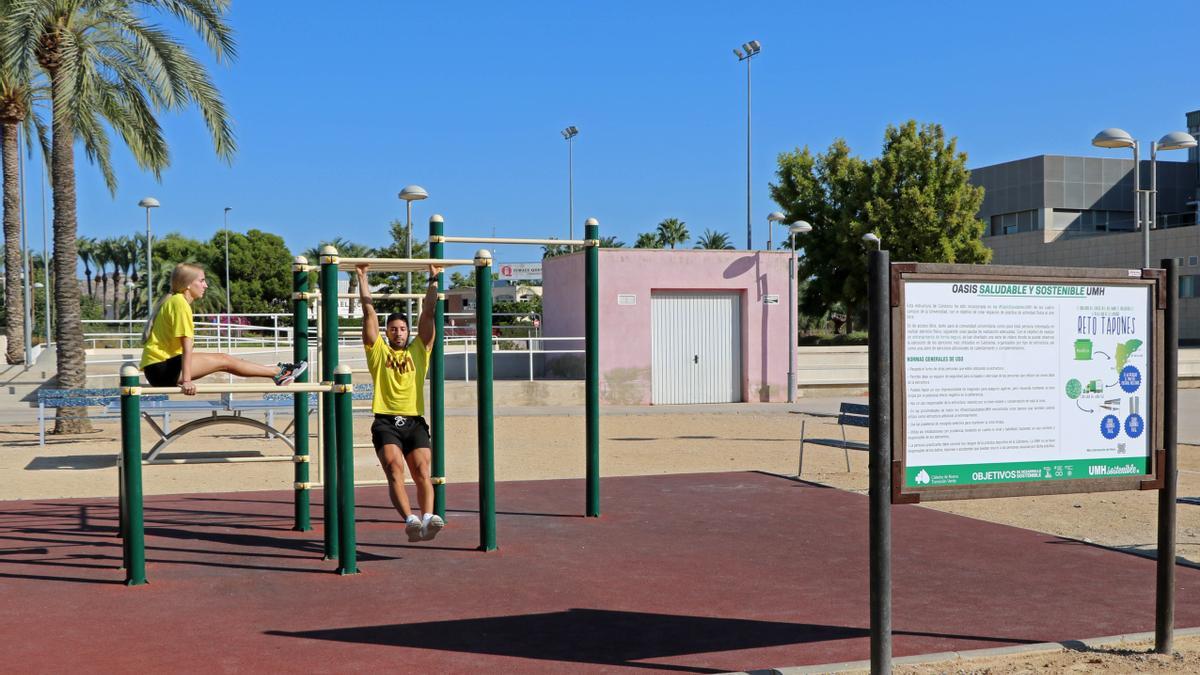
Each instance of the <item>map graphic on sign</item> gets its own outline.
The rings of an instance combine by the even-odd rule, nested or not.
[[[534,280],[542,278],[542,265],[539,261],[529,263],[514,263],[500,264],[495,267],[501,280]]]

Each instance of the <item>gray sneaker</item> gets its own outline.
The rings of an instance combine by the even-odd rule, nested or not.
[[[405,531],[408,537],[408,542],[420,542],[423,538],[423,529],[421,520],[414,515],[410,515],[405,523]]]
[[[437,515],[432,515],[428,521],[422,528],[421,541],[428,541],[433,540],[445,525],[444,519]]]

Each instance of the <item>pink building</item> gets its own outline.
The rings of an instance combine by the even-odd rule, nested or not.
[[[635,249],[600,249],[599,254],[599,292],[601,400],[604,404],[617,405],[786,401],[790,354],[794,354],[795,319],[789,324],[789,252],[710,250]],[[543,261],[543,329],[546,337],[584,336],[584,254],[580,252]]]

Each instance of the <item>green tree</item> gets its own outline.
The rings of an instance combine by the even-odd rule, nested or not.
[[[864,209],[870,193],[868,162],[851,155],[849,146],[841,139],[837,139],[824,154],[813,155],[808,148],[782,153],[778,158],[777,181],[770,188],[772,197],[785,213],[786,222],[804,220],[814,224],[812,232],[796,236],[796,244],[805,250],[798,269],[799,278],[810,280],[799,297],[800,313],[809,316],[821,316],[836,303],[842,302],[849,308],[863,307],[866,297],[866,261],[860,236],[868,230],[864,222]]]
[[[988,263],[992,253],[981,241],[985,223],[976,217],[983,199],[984,188],[970,185],[966,154],[957,150],[956,138],[947,139],[940,124],[920,124],[911,120],[897,127],[889,126],[885,134],[883,152],[871,165],[871,197],[865,208],[868,227],[882,238],[894,261],[957,263]]]
[[[663,220],[658,224],[656,232],[659,240],[663,246],[669,246],[673,249],[679,244],[685,243],[690,236],[686,227],[686,223],[676,218],[669,218]]]
[[[623,248],[626,246],[625,242],[621,241],[615,236],[605,236],[600,238],[599,242],[600,248]]]
[[[735,248],[730,241],[727,233],[720,233],[710,229],[706,229],[703,235],[698,239],[694,249],[710,249],[731,250]]]
[[[475,279],[473,274],[464,274],[460,272],[452,272],[450,275],[450,288],[473,288],[475,284]]]
[[[236,313],[257,313],[280,312],[289,307],[292,289],[291,254],[281,236],[251,228],[245,234],[231,232],[229,237],[230,301]],[[206,296],[213,296],[219,312],[225,312],[225,298],[223,286],[224,258],[224,231],[220,231],[207,243],[206,248],[211,254],[208,278],[218,277],[217,293],[210,291]]]
[[[219,62],[235,55],[232,32],[224,22],[229,0],[11,0],[11,8],[0,32],[0,43],[5,61],[20,80],[30,80],[37,66],[48,76],[51,94],[52,131],[50,173],[53,201],[57,328],[57,374],[60,387],[78,388],[86,385],[86,365],[80,315],[80,291],[74,268],[77,264],[77,225],[74,141],[78,131],[92,129],[103,142],[84,150],[104,168],[109,164],[106,125],[118,133],[139,165],[159,176],[169,162],[167,146],[155,114],[197,106],[210,132],[217,154],[228,161],[235,151],[231,122],[219,94],[206,69],[169,32],[139,15],[148,10],[171,16],[195,30]],[[70,409],[56,419],[55,433],[76,433],[90,430],[86,409]],[[104,174],[111,188],[116,180],[108,170]]]
[[[866,256],[861,237],[868,232],[877,233],[897,261],[964,263],[987,263],[991,254],[981,241],[984,224],[975,217],[982,200],[982,189],[969,185],[966,154],[957,151],[955,139],[947,140],[940,124],[919,124],[911,120],[899,126],[888,126],[880,156],[869,162],[853,156],[844,140],[837,139],[824,154],[814,156],[807,148],[779,156],[778,182],[771,185],[772,198],[782,207],[789,222],[804,219],[814,224],[813,232],[797,236],[795,243],[805,251],[798,270],[801,278],[810,280],[800,298],[800,311],[807,316],[821,316],[838,304],[846,309],[848,333],[864,315],[866,300]]]
[[[650,249],[651,248],[663,248],[663,244],[657,233],[649,232],[647,233],[639,233],[634,245],[634,248]]]

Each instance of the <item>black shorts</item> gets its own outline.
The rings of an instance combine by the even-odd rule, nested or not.
[[[148,364],[143,371],[150,386],[174,386],[178,385],[181,372],[183,355],[180,354],[158,363]]]
[[[399,446],[405,456],[417,449],[431,447],[430,432],[427,424],[424,418],[420,416],[401,416],[377,414],[371,428],[373,445],[378,453],[384,445],[391,444]]]

